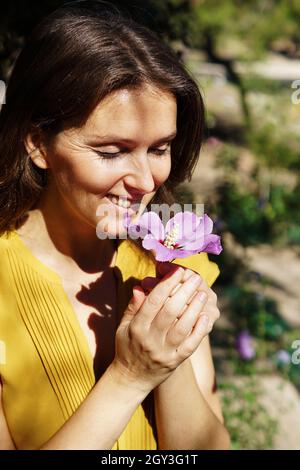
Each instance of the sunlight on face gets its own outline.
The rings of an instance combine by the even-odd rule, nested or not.
[[[106,196],[110,194],[127,197],[141,204],[140,211],[150,202],[158,188],[167,180],[171,169],[171,161],[170,144],[176,133],[176,115],[177,111],[176,98],[169,93],[156,89],[146,87],[138,90],[123,89],[106,96],[94,110],[83,127],[64,131],[58,134],[49,149],[47,157],[50,174],[48,191],[55,191],[57,199],[77,216],[81,223],[86,223],[95,227],[104,233],[119,235],[123,231],[122,218],[125,210],[112,203]],[[106,208],[110,209],[105,218],[98,215],[105,213]]]

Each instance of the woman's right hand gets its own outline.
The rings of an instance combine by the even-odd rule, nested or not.
[[[193,282],[191,276],[184,282],[185,269],[174,264],[174,269],[165,275],[147,296],[139,285],[133,289],[134,294],[125,311],[121,322],[117,330],[115,343],[116,351],[113,364],[123,376],[131,382],[135,381],[143,390],[149,392],[161,383],[186,359],[195,351],[203,338],[208,333],[207,328],[208,317],[200,314],[207,299],[207,294],[201,291],[202,299],[195,295],[202,282],[201,276],[197,275]]]

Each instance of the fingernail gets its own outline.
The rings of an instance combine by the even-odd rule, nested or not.
[[[137,292],[141,292],[142,291],[143,293],[143,288],[140,286],[134,286],[133,289],[133,293],[136,294]]]
[[[201,324],[203,328],[206,328],[208,324],[209,318],[207,315],[201,315]]]
[[[207,294],[205,292],[201,292],[197,294],[196,297],[197,301],[202,302],[200,303],[204,303],[207,297]]]
[[[188,280],[189,283],[194,284],[198,284],[201,280],[200,276],[197,274],[193,274]]]

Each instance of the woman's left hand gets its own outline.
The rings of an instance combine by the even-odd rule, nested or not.
[[[198,292],[205,292],[207,295],[207,299],[205,304],[199,310],[199,316],[205,314],[209,317],[209,320],[207,328],[207,334],[211,332],[213,328],[214,324],[220,317],[220,312],[217,305],[217,296],[215,292],[207,285],[206,281],[202,277],[202,281],[197,289],[194,295],[190,300],[191,301]],[[174,265],[173,263],[163,262],[165,263],[157,263],[157,273],[156,277],[146,277],[141,281],[141,285],[146,294],[150,292],[160,281],[161,279]],[[195,273],[192,269],[185,268],[185,273],[183,277],[182,282],[188,279],[191,275]],[[172,291],[171,295],[173,295],[179,288],[181,284],[180,284]],[[182,310],[180,317],[183,314],[188,305]]]

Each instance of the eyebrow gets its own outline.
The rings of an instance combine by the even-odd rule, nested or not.
[[[130,139],[122,138],[116,135],[108,135],[102,136],[96,135],[90,137],[90,143],[96,144],[107,145],[113,143],[132,144],[136,143],[134,140]],[[161,143],[166,142],[175,138],[177,134],[177,130],[170,134],[154,142],[152,145],[157,145]]]

